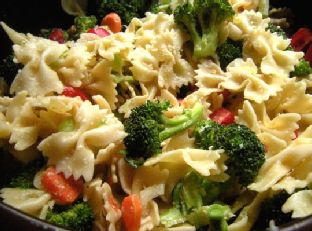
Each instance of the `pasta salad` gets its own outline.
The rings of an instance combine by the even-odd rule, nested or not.
[[[0,24],[14,45],[9,71],[16,70],[12,83],[7,88],[5,78],[1,75],[0,102],[0,147],[23,164],[0,190],[2,201],[26,213],[70,230],[185,231],[207,230],[234,231],[264,230],[269,227],[273,228],[312,214],[312,67],[312,32],[304,27],[291,36],[284,31],[282,21],[270,18],[268,2],[259,0],[219,0],[161,1],[154,3],[147,1],[108,1],[102,0],[98,16],[84,16],[85,1],[61,1],[68,13],[76,15],[73,26],[67,30],[56,28],[45,30],[39,35],[19,33],[4,22]]]

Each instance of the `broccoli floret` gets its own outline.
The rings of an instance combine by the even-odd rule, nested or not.
[[[186,109],[182,115],[172,118],[167,118],[164,114],[164,112],[169,106],[168,102],[163,103],[156,101],[147,101],[146,103],[132,110],[129,118],[125,122],[125,130],[128,134],[124,140],[124,143],[126,147],[126,160],[134,159],[140,162],[137,163],[143,163],[148,158],[155,154],[159,153],[161,149],[161,142],[178,133],[192,126],[202,117],[203,109],[202,105],[198,103],[191,109]],[[133,165],[133,167],[138,167],[137,165]],[[131,164],[131,160],[127,162]]]
[[[227,39],[225,43],[221,44],[217,49],[217,54],[219,58],[220,65],[223,70],[225,70],[229,63],[233,61],[234,59],[238,58],[242,58],[242,42],[240,41],[234,41],[230,39]]]
[[[21,168],[20,172],[13,177],[11,179],[9,183],[9,187],[16,188],[22,188],[26,189],[29,188],[33,188],[33,180],[35,176],[36,173],[45,165],[45,161],[43,157],[40,157],[40,158],[33,161]]]
[[[283,29],[276,25],[272,23],[269,23],[267,28],[265,29],[267,30],[271,32],[271,33],[275,33],[279,36],[283,37],[285,39],[289,38],[287,36],[287,35]]]
[[[74,23],[77,33],[83,33],[87,31],[88,29],[93,28],[96,26],[97,22],[97,20],[95,16],[91,15],[92,16],[79,16],[75,17],[74,22]]]
[[[299,64],[295,66],[295,70],[290,73],[290,77],[301,77],[306,76],[312,73],[312,69],[309,62],[303,59],[301,60],[300,60]]]
[[[222,138],[223,147],[228,155],[229,155],[229,159],[227,160],[228,170],[230,174],[236,176],[242,186],[246,186],[254,181],[254,179],[257,175],[259,170],[265,161],[265,153],[264,146],[257,137],[255,133],[248,128],[247,126],[238,124],[232,124],[224,127],[224,134]]]
[[[232,176],[238,178],[239,183],[243,186],[247,186],[248,184],[252,183],[258,172],[265,160],[265,154],[264,147],[253,131],[250,130],[247,126],[238,124],[233,124],[226,126],[218,125],[216,122],[207,120],[197,124],[194,131],[195,142],[196,148],[207,149],[212,146],[213,149],[224,149],[229,158],[226,162],[228,168],[227,172]]]
[[[188,2],[184,4],[177,7],[174,12],[174,18],[175,22],[189,33],[194,46],[194,50],[193,55],[197,58],[202,58],[214,55],[219,42],[219,37],[218,33],[219,29],[223,22],[231,17],[234,13],[233,9],[227,0],[194,0],[194,3],[192,4]]]
[[[281,191],[267,199],[262,202],[260,212],[258,216],[257,222],[254,225],[254,229],[252,230],[265,230],[268,226],[269,228],[269,221],[274,220],[276,225],[278,226],[284,224],[285,224],[291,221],[291,212],[289,213],[283,213],[281,209],[283,205],[286,201],[290,195],[285,191]]]
[[[46,218],[46,220],[50,223],[61,226],[68,229],[78,231],[84,231],[91,230],[92,228],[92,223],[94,219],[94,215],[92,210],[90,206],[85,202],[78,202],[78,203],[72,206],[68,207],[63,211],[48,210]]]
[[[215,122],[211,120],[203,120],[198,123],[195,128],[193,134],[195,138],[195,146],[202,149],[209,150],[210,147],[213,147],[213,149],[217,149],[221,147],[222,147],[221,139],[223,135],[224,127],[218,123]]]
[[[173,208],[164,211],[161,215],[161,223],[167,227],[182,223],[186,221],[192,224],[198,228],[204,226],[209,225],[209,230],[227,230],[227,224],[226,220],[231,216],[231,212],[228,206],[215,203],[221,193],[222,187],[222,183],[209,181],[194,171],[188,173],[185,177],[178,182],[174,188],[172,195],[173,204]]]
[[[12,53],[7,56],[7,57],[0,61],[0,77],[4,77],[8,82],[14,81],[13,80],[18,72],[18,70],[23,68],[23,65],[19,63],[15,63],[13,60],[14,58],[14,54]]]

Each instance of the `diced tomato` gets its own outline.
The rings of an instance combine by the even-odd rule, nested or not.
[[[209,115],[210,119],[222,125],[227,125],[231,124],[235,122],[235,118],[233,113],[227,109],[223,108],[221,108],[216,110]]]
[[[65,43],[64,33],[62,29],[58,28],[53,28],[49,36],[49,39],[55,41],[56,41],[62,44],[63,43]]]
[[[111,195],[108,200],[110,205],[111,205],[114,210],[116,211],[120,210],[120,206],[116,199],[115,199],[113,195]]]
[[[121,31],[122,27],[121,19],[119,15],[113,12],[108,14],[102,19],[101,25],[105,25],[108,26],[113,33],[117,33]]]
[[[300,28],[297,32],[292,35],[291,40],[291,45],[295,51],[304,51],[307,47],[312,41],[312,31],[307,28]]]
[[[83,189],[83,179],[75,180],[72,176],[67,179],[65,177],[62,173],[58,173],[55,168],[51,166],[46,169],[42,176],[41,181],[42,184],[44,188],[47,192],[51,194],[52,198],[58,203],[64,205],[72,204],[78,198],[81,193]]]
[[[87,33],[92,33],[97,35],[101,37],[105,37],[110,35],[110,33],[106,30],[104,28],[98,27],[94,27],[96,28],[92,28],[87,31]]]
[[[133,194],[128,196],[123,199],[121,207],[122,215],[123,220],[125,228],[128,231],[138,231],[140,227],[142,212],[142,208],[140,199],[138,195]]]
[[[304,59],[309,62],[312,67],[312,43],[311,43],[307,50],[305,54]]]
[[[62,94],[63,95],[69,97],[74,97],[78,96],[83,100],[89,100],[89,98],[80,88],[68,86],[66,87],[64,87]]]

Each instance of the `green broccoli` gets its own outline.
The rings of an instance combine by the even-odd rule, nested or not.
[[[222,145],[221,140],[220,140],[223,135],[224,129],[224,127],[218,123],[215,122],[211,120],[205,120],[201,121],[196,125],[194,130],[193,133],[195,140],[195,146],[202,149],[208,150],[212,145],[213,149],[217,149],[221,147]]]
[[[171,10],[170,3],[172,1],[166,0],[159,0],[161,1],[157,1],[157,3],[152,4],[149,10],[150,12],[155,13],[164,12],[168,14],[171,14],[172,12],[172,8]]]
[[[230,39],[227,39],[225,43],[221,44],[217,49],[217,54],[219,58],[220,65],[223,70],[226,70],[226,68],[230,62],[237,58],[242,58],[242,41],[234,41]]]
[[[234,11],[231,6],[227,0],[194,0],[194,3],[192,4],[188,2],[184,4],[177,7],[174,12],[174,18],[175,22],[189,33],[194,46],[194,50],[193,55],[197,58],[202,58],[214,55],[219,42],[219,37],[218,32],[222,23],[226,20],[230,18],[234,15]]]
[[[45,161],[43,157],[41,157],[33,161],[22,167],[20,171],[14,176],[11,178],[8,186],[14,188],[22,188],[26,189],[29,188],[33,188],[33,180],[35,176],[36,173],[45,165]]]
[[[91,15],[92,16],[78,16],[74,18],[74,25],[77,32],[78,33],[80,34],[86,32],[88,29],[93,28],[96,26],[97,22],[97,20],[95,16]]]
[[[253,230],[257,230],[261,231],[267,229],[265,228],[269,227],[269,221],[274,220],[276,225],[278,226],[284,224],[285,224],[291,221],[291,213],[283,213],[281,209],[283,205],[286,201],[290,195],[285,191],[281,191],[267,199],[262,202],[259,215],[257,220],[255,224],[254,225]]]
[[[247,126],[238,124],[233,124],[226,126],[222,126],[211,120],[207,120],[200,123],[198,123],[194,130],[195,144],[197,148],[208,149],[212,146],[213,149],[224,149],[229,158],[226,162],[228,168],[227,172],[232,176],[236,177],[242,186],[246,186],[251,183],[252,183],[258,172],[265,160],[265,154],[264,147],[253,131],[250,130]]]
[[[192,126],[202,117],[203,109],[202,105],[198,103],[191,109],[186,109],[182,115],[172,118],[167,118],[162,111],[168,110],[169,105],[168,101],[163,103],[156,101],[147,101],[146,103],[133,109],[129,117],[125,122],[125,131],[129,134],[125,137],[124,141],[126,148],[125,152],[126,154],[126,159],[133,167],[137,167],[145,161],[149,157],[160,152],[161,142],[178,133]],[[138,164],[132,164],[136,162]]]
[[[182,179],[175,186],[172,194],[173,208],[164,211],[161,215],[161,223],[167,227],[182,223],[186,221],[192,224],[198,228],[204,226],[209,225],[209,230],[214,230],[213,227],[217,230],[226,230],[227,224],[226,220],[230,217],[231,212],[228,206],[215,203],[219,197],[222,189],[222,183],[214,182],[208,180],[195,172],[191,171]]]
[[[0,77],[4,77],[8,82],[14,81],[13,80],[18,72],[18,70],[23,68],[23,65],[19,63],[16,63],[12,60],[14,59],[14,55],[13,52],[6,57],[2,60],[0,62]]]
[[[285,39],[289,38],[287,36],[287,35],[283,29],[276,25],[272,23],[269,23],[267,28],[265,29],[267,30],[271,32],[271,33],[275,33],[279,36],[283,37]]]
[[[295,66],[295,70],[290,73],[290,77],[303,77],[308,75],[312,73],[312,69],[309,62],[303,59],[301,60],[300,60],[299,64]]]
[[[87,231],[92,229],[92,224],[94,219],[94,215],[92,210],[90,206],[85,202],[78,202],[72,206],[66,207],[65,206],[65,210],[61,211],[57,211],[58,209],[48,210],[46,218],[46,221],[53,224],[72,230],[79,231]]]

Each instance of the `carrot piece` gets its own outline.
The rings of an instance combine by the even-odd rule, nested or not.
[[[123,221],[126,229],[128,231],[138,231],[140,227],[141,218],[142,212],[142,208],[140,199],[138,195],[133,194],[128,196],[123,199],[121,207]]]
[[[121,19],[119,15],[115,13],[108,13],[102,20],[101,25],[105,25],[108,26],[113,33],[117,33],[121,31],[122,26]]]
[[[58,173],[55,168],[51,166],[46,169],[42,176],[41,181],[42,184],[45,190],[52,195],[52,198],[58,203],[64,205],[72,204],[79,196],[83,189],[83,179],[75,180],[72,176],[67,179],[65,177],[62,173]]]

